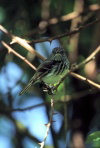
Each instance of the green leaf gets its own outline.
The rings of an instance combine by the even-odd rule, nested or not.
[[[100,131],[95,131],[97,132],[94,132],[87,137],[86,142],[87,143],[93,144],[93,147],[100,147]]]

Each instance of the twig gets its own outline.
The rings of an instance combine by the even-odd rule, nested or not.
[[[86,19],[94,14],[92,13],[100,10],[100,5],[98,4],[91,4],[93,5],[89,5],[88,10],[87,8],[84,12],[80,13],[79,13],[75,11],[64,15],[59,17],[60,18],[55,17],[51,18],[46,20],[47,19],[43,19],[43,20],[39,22],[39,24],[37,28],[36,27],[34,31],[31,30],[28,34],[25,35],[24,33],[24,36],[29,36],[35,34],[40,33],[40,30],[44,30],[45,29],[50,25],[54,25],[60,22],[63,22],[72,20],[79,17],[83,15],[83,17],[86,13],[88,15],[85,17],[85,21],[88,20]]]
[[[92,90],[90,89],[88,90],[87,90],[75,93],[71,95],[66,95],[63,97],[59,98],[59,100],[55,100],[56,104],[59,103],[66,103],[70,101],[71,100],[79,99],[80,98],[85,96],[89,94],[93,94],[98,92],[96,90]],[[6,112],[22,112],[31,110],[41,106],[45,105],[45,104],[50,106],[50,103],[49,102],[46,102],[42,103],[30,106],[23,108],[18,108],[12,109],[8,107],[9,108],[6,107],[4,111],[4,107],[3,109],[0,105],[0,111],[3,112],[3,111]]]
[[[61,99],[60,97],[58,102],[61,102],[66,103],[70,101],[71,100],[78,100],[80,98],[85,98],[83,97],[89,94],[93,94],[99,92],[96,90],[92,89],[88,89],[86,90],[74,93],[72,95],[68,95],[62,96]],[[56,101],[56,103],[57,103],[57,102]]]
[[[20,108],[12,109],[8,109],[8,111],[13,112],[21,112],[29,110],[34,109],[36,108],[44,105],[48,103],[46,102],[47,103],[43,103],[35,105],[34,105],[24,108]]]
[[[70,75],[74,77],[87,83],[88,84],[89,84],[94,87],[100,90],[100,85],[82,76],[73,72],[70,72]]]
[[[67,21],[74,19],[78,17],[84,13],[85,12],[81,13],[83,12],[79,13],[75,11],[73,12],[72,12],[68,14],[64,15],[59,18],[52,18],[48,20],[48,23],[46,20],[47,24],[47,25],[56,24],[60,21],[64,22]],[[100,5],[96,4],[92,4],[94,5],[90,5],[88,9],[88,11],[95,11],[100,10]]]
[[[12,53],[18,57],[26,63],[33,69],[36,70],[36,67],[32,64],[24,57],[20,55],[20,54],[15,51],[3,41],[0,42],[4,45],[3,46],[7,48],[9,54]]]
[[[40,148],[43,148],[46,140],[48,136],[51,125],[53,121],[52,120],[54,112],[54,99],[52,95],[51,102],[51,112],[50,119],[49,123],[45,125],[47,127],[44,139],[41,143],[38,144],[40,144]]]
[[[100,17],[98,20],[97,18],[94,22],[93,20],[92,22],[87,24],[83,26],[81,26],[78,28],[77,28],[70,32],[68,32],[58,35],[48,38],[41,39],[29,41],[29,43],[36,43],[45,42],[46,41],[51,42],[52,40],[59,39],[66,36],[70,36],[77,33],[82,30],[94,24],[99,22],[100,21]]]
[[[19,37],[13,35],[12,42],[9,44],[18,43],[19,44],[30,52],[35,55],[42,60],[45,60],[45,58],[37,52],[36,51],[32,46],[28,44],[28,40],[27,42],[26,40]]]
[[[74,70],[80,69],[79,68],[89,62],[95,58],[96,54],[100,52],[100,44],[94,51],[94,52],[90,54],[91,55],[87,57],[84,61],[77,65],[74,65],[76,66],[72,68],[72,72]]]
[[[89,13],[89,16],[91,12],[97,11],[100,10],[100,5],[99,4],[93,4],[89,6],[88,9],[83,12],[81,11],[81,9],[76,9],[76,11],[69,13],[58,18],[56,17],[47,20],[46,19],[43,19],[42,21],[40,21],[39,25],[38,25],[38,29],[42,30],[48,27],[47,26],[49,26],[49,25],[54,25],[60,22],[65,22],[65,21],[74,20],[76,18],[80,17],[80,16],[84,15],[85,13]],[[79,10],[78,12],[77,10]],[[79,12],[80,10],[81,12]],[[81,2],[82,3],[82,2]],[[80,4],[80,3],[79,4]],[[89,12],[90,12],[90,13]]]
[[[17,43],[26,49],[30,52],[38,57],[42,60],[45,60],[45,58],[41,55],[30,45],[29,45],[27,40],[21,38],[14,35],[7,31],[7,29],[5,29],[1,24],[0,26],[0,30],[6,34],[12,39],[11,44],[16,43]]]

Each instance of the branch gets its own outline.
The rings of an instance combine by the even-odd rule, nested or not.
[[[43,19],[43,20],[39,22],[37,29],[36,27],[34,31],[31,30],[29,33],[25,34],[24,35],[24,36],[28,36],[39,33],[39,35],[41,31],[46,29],[48,26],[58,24],[56,23],[62,22],[69,21],[79,17],[82,16],[84,17],[85,14],[87,14],[83,20],[85,20],[86,22],[87,18],[89,18],[94,14],[90,12],[95,12],[100,10],[100,5],[98,4],[91,4],[93,5],[89,5],[89,6],[85,11],[80,13],[75,11],[72,12],[59,17],[55,17],[48,19],[49,20]]]
[[[0,42],[4,45],[3,46],[7,48],[9,54],[12,53],[18,57],[26,63],[33,69],[36,70],[36,67],[29,62],[26,58],[22,56],[18,53],[15,51],[3,41]]]
[[[83,10],[79,8],[72,12],[62,16],[58,17],[59,18],[56,17],[48,19],[49,20],[44,19],[41,21],[39,23],[37,30],[40,29],[38,30],[43,30],[47,28],[48,26],[58,24],[56,23],[63,22],[71,20],[75,20],[74,19],[79,17],[82,16],[84,16],[87,12],[87,15],[89,15],[90,16],[94,14],[90,12],[92,12],[99,11],[100,9],[100,5],[98,4],[91,4],[93,5],[89,5],[88,10],[87,8],[84,12],[80,11]],[[83,2],[84,1],[79,1],[81,2],[77,4],[79,4]],[[36,30],[35,28],[35,32],[36,34]],[[32,31],[31,34],[33,34]],[[86,15],[86,19],[87,17]]]
[[[74,93],[72,95],[68,95],[62,96],[62,97],[58,99],[60,100],[55,103],[59,102],[62,103],[66,103],[70,101],[71,100],[77,100],[81,98],[83,98],[87,95],[96,93],[99,91],[92,89],[88,89],[86,90]]]
[[[87,11],[79,13],[75,11],[73,12],[72,12],[68,14],[64,15],[59,18],[52,18],[47,21],[49,22],[45,21],[46,27],[49,25],[56,24],[57,24],[57,23],[62,21],[63,22],[71,20],[76,18],[80,16],[84,13],[87,12]],[[100,10],[100,5],[96,4],[93,4],[89,6],[88,11],[92,12],[91,11],[93,12],[94,11]],[[40,23],[41,23],[41,22],[40,21]],[[45,28],[45,27],[44,26],[44,28]]]
[[[73,72],[70,72],[70,75],[74,77],[87,83],[88,84],[89,84],[94,87],[100,90],[100,85],[82,76]]]
[[[36,108],[44,105],[48,103],[46,102],[47,103],[43,103],[35,105],[34,105],[24,108],[20,108],[12,109],[8,109],[8,111],[13,112],[21,112],[29,110],[34,109]]]
[[[41,143],[38,144],[40,144],[40,148],[43,148],[46,140],[48,136],[51,125],[53,121],[52,118],[53,118],[54,110],[54,99],[52,95],[51,102],[51,111],[50,120],[48,124],[45,124],[47,128],[46,131],[44,139]]]
[[[94,52],[90,54],[91,55],[87,57],[84,61],[79,64],[74,66],[73,68],[72,66],[72,71],[79,69],[80,67],[86,64],[95,58],[96,54],[100,52],[100,44],[94,51]]]
[[[80,98],[85,96],[89,94],[93,94],[99,92],[95,90],[90,91],[92,90],[90,88],[89,90],[81,91],[82,92],[77,92],[71,95],[67,95],[63,96],[57,100],[55,100],[56,104],[59,103],[66,103],[70,101],[71,100],[79,99]],[[1,103],[0,109],[0,112],[5,112],[3,113],[8,112],[6,113],[11,112],[23,112],[28,110],[28,111],[36,108],[41,106],[48,105],[50,106],[50,102],[46,102],[42,103],[30,106],[23,108],[14,108],[16,109],[10,108],[6,106],[4,110],[4,106],[3,108]]]
[[[59,39],[66,36],[70,36],[77,33],[86,28],[94,24],[99,22],[100,21],[100,17],[98,20],[97,18],[94,22],[93,20],[92,22],[87,24],[83,26],[80,26],[80,27],[73,30],[74,31],[64,33],[59,35],[48,38],[41,39],[29,41],[29,43],[34,43],[47,42],[45,41],[51,42],[52,40]]]
[[[41,60],[45,60],[45,58],[37,52],[36,51],[33,47],[29,45],[27,40],[21,38],[14,35],[9,32],[1,25],[0,26],[0,30],[9,36],[12,40],[10,44],[17,43],[26,49],[31,53],[35,55],[41,59]]]

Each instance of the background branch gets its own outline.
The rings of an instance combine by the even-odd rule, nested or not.
[[[70,72],[70,75],[74,77],[87,83],[88,84],[89,84],[94,87],[100,90],[100,85],[82,76],[73,72]]]
[[[21,38],[14,35],[7,31],[7,29],[5,29],[1,24],[0,26],[0,30],[9,36],[12,40],[10,44],[17,43],[23,47],[31,53],[36,56],[42,60],[45,60],[45,58],[41,55],[30,45],[29,45],[27,40]]]
[[[100,46],[99,46],[90,54],[91,55],[87,57],[84,61],[77,65],[74,66],[76,67],[72,67],[72,70],[76,70],[80,68],[82,66],[86,64],[95,58],[96,54],[100,52]]]
[[[47,42],[45,41],[51,42],[52,40],[59,39],[66,36],[70,36],[77,33],[86,28],[89,27],[94,24],[99,22],[100,20],[100,18],[99,18],[95,20],[90,23],[87,24],[83,26],[79,26],[81,27],[75,29],[70,32],[68,32],[58,35],[48,38],[41,39],[29,41],[29,43],[34,43]]]
[[[9,54],[12,53],[18,57],[26,63],[33,69],[36,71],[36,67],[32,64],[24,57],[20,55],[20,54],[15,51],[3,41],[1,41],[1,42],[5,48],[7,48]]]
[[[67,21],[72,20],[80,16],[84,13],[85,13],[85,10],[82,14],[82,12],[79,13],[74,11],[74,12],[69,13],[60,17],[60,18],[55,17],[50,19],[47,21],[42,21],[38,24],[43,23],[44,23],[44,28],[45,28],[49,25],[53,25],[59,23],[59,22],[63,22]],[[86,13],[88,11],[92,12],[100,10],[100,5],[96,4],[93,4],[89,6],[88,9],[87,11],[86,9]]]

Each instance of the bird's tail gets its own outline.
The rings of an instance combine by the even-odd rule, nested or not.
[[[30,87],[32,86],[33,82],[31,82],[33,81],[29,82],[27,86],[19,93],[19,95],[23,95],[29,88]]]

